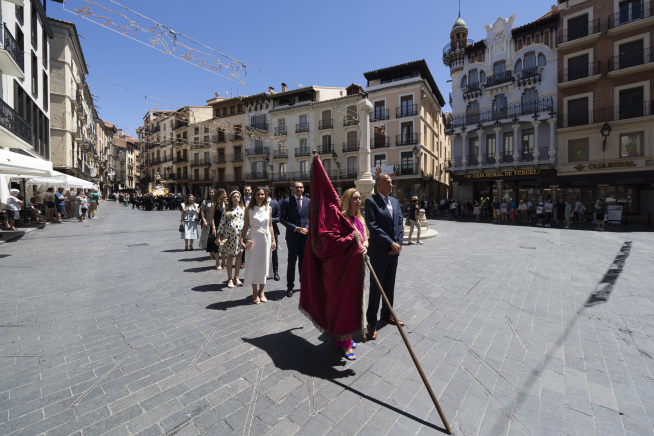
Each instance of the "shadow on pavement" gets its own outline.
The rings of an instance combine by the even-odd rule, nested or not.
[[[206,284],[208,285],[203,285],[197,286],[192,288],[192,291],[197,292],[213,292],[222,291],[226,288],[226,284],[222,286],[218,284]]]
[[[188,258],[178,259],[178,261],[183,262],[199,262],[206,261],[210,260],[208,256],[201,256],[203,257]]]
[[[167,253],[173,253],[186,251],[183,249],[171,249],[169,250],[163,250],[160,252]]]
[[[243,338],[243,341],[251,344],[266,352],[272,360],[276,368],[283,370],[291,370],[307,376],[316,377],[330,381],[362,398],[373,402],[428,427],[445,433],[445,429],[423,420],[411,414],[369,396],[337,380],[343,378],[356,376],[355,372],[351,369],[339,370],[335,367],[344,367],[341,353],[334,346],[330,346],[329,340],[322,336],[323,343],[319,345],[314,345],[301,336],[296,335],[291,332],[301,328],[294,328],[288,330],[252,338]]]
[[[215,267],[214,265],[210,265],[210,266],[201,267],[185,269],[184,272],[190,272],[195,273],[208,271],[216,268]]]
[[[616,256],[611,266],[605,274],[599,285],[599,289],[590,295],[584,307],[591,307],[608,301],[610,295],[619,276],[623,270],[626,260],[629,256],[632,244],[632,241],[626,241],[621,248],[619,252]]]
[[[252,302],[251,295],[248,296],[239,300],[233,300],[221,302],[213,303],[207,306],[205,309],[226,311],[235,307],[245,306],[254,304]]]

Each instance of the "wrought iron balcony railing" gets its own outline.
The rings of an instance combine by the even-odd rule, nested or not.
[[[283,172],[285,173],[281,173],[277,172],[279,173],[272,173],[272,181],[290,181],[292,178],[293,172],[289,173]]]
[[[223,164],[227,162],[226,156],[223,154],[221,155],[213,156],[212,161],[212,163],[217,164]]]
[[[331,144],[323,144],[318,146],[318,153],[322,155],[332,154],[335,150],[335,145],[330,143]]]
[[[484,86],[487,88],[497,85],[510,82],[514,82],[515,80],[512,70],[507,71],[490,76],[487,77],[486,83]]]
[[[396,146],[400,146],[418,144],[420,140],[420,134],[418,133],[410,133],[408,134],[404,134],[396,135]]]
[[[356,179],[358,176],[358,169],[350,168],[346,169],[342,169],[340,172],[340,179]]]
[[[600,60],[583,65],[574,67],[570,67],[566,69],[559,70],[559,83],[563,83],[590,77],[596,75],[601,74],[601,62]]]
[[[273,158],[276,159],[283,159],[288,158],[288,150],[286,149],[280,149],[276,150],[273,150]]]
[[[391,146],[390,145],[390,138],[387,136],[377,135],[373,135],[371,142],[371,149],[383,148]]]
[[[199,159],[191,162],[190,166],[193,167],[210,166],[211,164],[211,160],[209,159]]]
[[[312,153],[311,152],[309,149],[310,148],[298,148],[296,149],[295,150],[295,157],[299,157],[308,156]]]
[[[227,138],[227,134],[224,134],[226,133],[221,131],[211,136],[211,142],[214,143],[222,143],[226,142]]]
[[[551,112],[553,109],[553,100],[550,98],[538,100],[531,102],[517,104],[498,109],[490,109],[478,112],[457,116],[452,119],[452,129],[460,128],[464,126],[495,122],[499,120],[516,118],[521,116],[544,112]]]
[[[445,45],[443,49],[443,62],[448,66],[453,58],[458,58],[462,56],[466,47],[475,43],[475,41],[471,39],[467,38],[463,38],[452,42]]]
[[[608,20],[608,28],[611,29],[626,25],[652,17],[652,13],[651,2],[642,3],[640,2],[628,2],[622,7],[620,12],[609,15]]]
[[[309,132],[309,123],[299,123],[301,124],[296,124],[296,133]]]
[[[563,44],[585,37],[599,33],[601,29],[600,20],[599,18],[594,20],[589,21],[581,25],[574,25],[565,29],[559,30],[559,44]]]
[[[308,171],[299,171],[293,173],[293,180],[309,180],[310,178],[310,172]]]
[[[407,104],[396,108],[396,118],[406,117],[410,116],[414,116],[417,115],[417,105],[415,104]]]
[[[459,156],[450,159],[445,162],[445,170],[454,170],[473,167],[491,167],[505,165],[517,165],[515,164],[532,165],[537,162],[552,164],[555,155],[550,155],[549,151],[549,147],[543,147],[536,149],[531,149],[511,151],[495,152],[475,155]]]
[[[343,126],[345,127],[358,125],[359,124],[359,120],[356,116],[352,115],[347,115],[345,119],[343,121]]]
[[[269,147],[260,146],[256,146],[251,148],[246,148],[246,154],[249,156],[264,155],[268,155],[269,153]]]
[[[370,114],[370,121],[372,122],[384,120],[388,120],[389,118],[389,111],[388,109],[380,108],[375,108]]]
[[[247,173],[246,176],[246,180],[269,180],[270,178],[270,173],[263,171],[265,172],[257,172]]]
[[[591,111],[580,111],[573,113],[567,113],[558,118],[559,128],[564,128],[581,126],[593,124],[598,124],[615,121],[649,116],[653,114],[654,110],[654,102],[645,101],[637,105],[627,105],[602,108],[595,109]]]
[[[343,152],[354,152],[359,150],[360,149],[360,145],[359,141],[348,141],[343,143]]]
[[[240,153],[229,154],[229,161],[232,162],[236,162],[243,161],[243,155],[244,154]]]
[[[22,50],[13,36],[4,23],[3,22],[2,31],[2,37],[3,49],[8,52],[8,53],[22,71],[24,72],[24,55]]]
[[[333,120],[331,119],[324,119],[319,121],[319,130],[322,130],[329,129],[333,128]]]
[[[462,89],[463,93],[463,99],[465,100],[467,99],[476,97],[481,95],[482,93],[481,89],[481,85],[479,82],[469,83],[466,87]]]
[[[32,144],[32,131],[31,127],[24,119],[20,117],[18,113],[11,108],[4,100],[0,99],[0,125],[16,136],[29,144]]]
[[[286,126],[280,126],[275,128],[275,133],[278,135],[287,135],[287,130]]]
[[[649,63],[653,61],[651,54],[651,47],[644,48],[645,49],[610,57],[608,71],[612,72]]]

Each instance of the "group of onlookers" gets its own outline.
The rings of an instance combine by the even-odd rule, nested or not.
[[[26,218],[30,216],[35,224],[39,224],[43,219],[47,222],[54,223],[62,223],[62,218],[76,218],[80,221],[85,221],[89,218],[95,218],[96,211],[101,197],[97,191],[86,193],[82,190],[71,190],[60,187],[56,189],[49,186],[46,191],[36,191],[33,196],[28,199],[23,196],[19,189],[11,189],[6,205],[0,205],[0,221],[4,230],[16,230],[15,226],[16,220],[20,220],[21,209],[26,214]]]
[[[586,222],[586,208],[579,197],[573,201],[560,199],[555,204],[550,197],[546,201],[542,197],[537,200],[527,198],[517,201],[512,198],[504,198],[500,201],[495,197],[491,203],[490,198],[486,197],[479,201],[467,199],[460,203],[453,200],[442,200],[437,208],[438,214],[443,215],[448,215],[451,220],[461,217],[478,221],[482,218],[492,218],[494,223],[507,223],[516,224],[516,219],[520,224],[531,223],[533,219],[537,226],[547,227],[564,225],[567,230],[576,222]],[[597,223],[597,230],[604,230],[607,212],[607,205],[603,199],[598,199],[595,203],[593,212],[594,218],[593,223]]]

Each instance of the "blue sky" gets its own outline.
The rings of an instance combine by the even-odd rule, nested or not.
[[[441,60],[443,46],[449,42],[449,32],[458,15],[458,1],[331,0],[326,2],[308,1],[270,1],[120,0],[122,4],[152,19],[249,65],[245,86],[196,67],[113,32],[62,9],[60,4],[48,0],[47,10],[48,16],[76,23],[89,71],[88,81],[96,97],[100,116],[133,135],[148,110],[154,108],[144,96],[99,80],[103,79],[179,105],[203,105],[218,92],[223,96],[229,92],[235,95],[247,95],[265,91],[272,85],[279,93],[282,80],[292,89],[300,85],[346,86],[353,82],[365,86],[364,72],[420,59],[425,59],[446,102],[451,88],[449,72]],[[470,29],[470,39],[479,40],[485,36],[483,25],[493,23],[498,16],[507,17],[515,13],[517,26],[531,22],[549,11],[554,2],[462,0],[461,15]],[[65,9],[86,6],[83,0],[67,0]],[[111,6],[107,0],[96,0],[100,5]]]

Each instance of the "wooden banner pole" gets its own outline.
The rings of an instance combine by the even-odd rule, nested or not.
[[[444,425],[448,434],[451,434],[451,429],[447,420],[430,385],[412,348],[409,342],[389,301],[370,262],[366,255],[365,260],[380,290],[385,303],[389,309],[397,327],[419,373],[425,386],[426,387]]]

